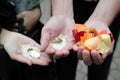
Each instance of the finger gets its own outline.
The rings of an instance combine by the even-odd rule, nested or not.
[[[54,57],[57,59],[61,59],[59,58],[63,57],[63,53],[59,51],[57,51],[54,55]]]
[[[13,54],[11,58],[22,63],[25,63],[31,66],[32,64],[31,60],[27,58],[26,58],[23,56],[19,54],[14,54],[14,56]]]
[[[33,64],[42,65],[40,66],[45,66],[49,65],[49,62],[47,61],[41,56],[41,58],[39,59],[33,58],[31,59]]]
[[[20,18],[25,18],[23,17],[27,14],[26,10],[25,12],[22,12],[16,16],[18,20]]]
[[[63,50],[63,57],[67,57],[69,54],[69,50]]]
[[[66,46],[61,49],[57,49],[55,53],[55,56],[58,56],[65,57],[69,55],[69,50],[71,50],[73,45],[71,42],[68,46],[68,43]]]
[[[65,47],[66,49],[71,50],[73,47],[73,42],[69,42]]]
[[[82,57],[85,64],[89,66],[92,64],[92,60],[89,52],[90,51],[84,50],[82,52]]]
[[[78,52],[79,48],[78,48],[77,44],[74,44],[73,46],[73,50],[77,52]]]
[[[78,48],[78,52],[77,55],[80,60],[84,59],[82,57],[82,52],[84,48],[85,47],[81,46]]]
[[[101,56],[101,57],[104,61],[106,57],[111,54],[111,50],[106,53],[103,53]]]
[[[50,57],[46,54],[45,53],[41,53],[41,55],[38,59],[34,58],[32,58],[32,62],[33,64],[37,64],[40,65],[45,66],[49,64],[50,61],[51,63],[51,61]]]
[[[65,49],[60,49],[62,50],[58,50],[56,53],[56,55],[59,54],[61,54],[61,57],[65,57],[69,55],[69,50]]]
[[[108,55],[112,54],[114,46],[114,41],[113,43],[110,50],[106,53],[105,52],[102,56],[103,61]]]
[[[105,54],[102,54],[101,56],[104,61],[105,59],[105,58],[109,55]]]
[[[94,63],[98,65],[103,63],[103,60],[100,54],[100,52],[99,54],[96,50],[92,50],[91,53],[92,58],[94,62]]]
[[[56,53],[54,55],[59,58],[68,56],[69,54],[69,50],[65,48],[60,49],[62,50],[56,50]]]
[[[51,56],[45,53],[41,53],[41,56],[44,57],[46,61],[51,62]],[[41,59],[41,58],[42,57],[38,58]]]
[[[54,55],[56,51],[54,48],[53,49],[51,45],[49,45],[45,51],[45,53],[46,53],[50,55]]]
[[[22,18],[25,16],[23,15],[25,14],[21,13],[16,16],[18,18],[16,19]]]
[[[33,64],[42,65],[40,66],[45,66],[49,65],[49,62],[46,61],[33,58],[31,59]]]
[[[43,29],[41,35],[41,41],[40,39],[41,45],[41,51],[45,51],[45,50],[49,44],[50,38],[50,36],[49,31]]]

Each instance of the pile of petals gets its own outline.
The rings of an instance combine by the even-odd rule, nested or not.
[[[111,33],[107,33],[107,31],[105,30],[100,31],[102,32],[97,31],[96,29],[91,27],[91,28],[84,27],[86,26],[82,24],[75,24],[74,28],[72,32],[73,32],[73,35],[78,46],[84,46],[85,48],[86,49],[90,51],[91,50],[97,50],[98,52],[103,54],[109,51],[112,45],[112,43],[114,40],[114,39]]]

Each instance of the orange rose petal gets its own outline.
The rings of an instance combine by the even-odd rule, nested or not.
[[[103,46],[101,46],[102,41],[100,37],[100,35],[105,34],[109,34],[111,39],[111,42],[115,41],[114,40],[114,38],[112,34],[107,33],[107,31],[105,30],[101,30],[103,31],[99,32],[94,28],[87,28],[85,25],[81,24],[75,24],[74,27],[73,32],[72,30],[73,34],[73,35],[78,46],[84,46],[86,50],[90,50],[89,51],[93,49],[99,50],[101,52],[107,51],[107,47],[106,49],[102,49],[105,47]]]
[[[75,24],[74,27],[74,29],[78,31],[78,32],[82,31],[86,31],[88,29],[84,26],[86,25],[80,24]]]
[[[89,33],[94,33],[94,36],[97,36],[99,32],[94,28],[89,28]]]
[[[84,36],[81,36],[80,41],[81,39],[81,45],[85,46],[84,45],[84,43],[86,40],[94,37],[93,34],[94,33],[84,33]]]

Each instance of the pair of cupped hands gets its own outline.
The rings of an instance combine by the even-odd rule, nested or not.
[[[7,31],[9,32],[8,36],[10,37],[6,37],[4,47],[7,52],[12,59],[20,62],[25,63],[29,65],[35,64],[45,66],[49,64],[50,61],[51,63],[51,56],[55,58],[59,58],[68,56],[70,54],[70,50],[74,49],[73,50],[77,53],[79,59],[84,61],[85,64],[89,66],[90,65],[93,63],[97,64],[102,64],[107,56],[111,54],[112,53],[113,45],[111,48],[107,53],[103,54],[102,55],[97,52],[99,51],[93,50],[89,51],[87,50],[82,46],[77,46],[77,44],[75,42],[72,32],[75,23],[73,18],[71,18],[63,16],[52,16],[48,22],[46,23],[42,29],[40,43],[42,44],[39,44],[30,38],[21,34],[14,32]],[[39,48],[42,53],[43,51],[43,53],[38,59],[34,58],[30,60],[26,58],[22,55],[21,48],[22,45],[26,45],[24,44],[28,44],[35,47]],[[61,34],[63,34],[68,36],[68,38],[69,38],[65,47],[59,50],[54,49],[50,44],[51,37],[52,38],[56,37]],[[83,25],[86,25],[86,27],[90,28],[91,26],[95,28],[96,30],[101,31],[104,29],[105,30],[110,33],[111,33],[108,26],[104,23],[100,21],[89,21],[89,20]]]

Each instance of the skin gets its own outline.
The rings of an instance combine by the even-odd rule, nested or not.
[[[70,46],[72,45],[66,45],[66,46],[64,49],[60,50],[56,50],[52,48],[49,44],[50,39],[57,36],[62,33],[69,35],[67,34],[70,34],[71,36],[69,37],[72,37],[72,33],[71,35],[74,24],[72,20],[73,20],[73,10],[71,6],[72,6],[72,1],[70,0],[52,0],[52,16],[51,18],[46,24],[42,30],[41,46],[41,50],[43,51],[47,51],[45,52],[48,53],[58,57],[63,57],[65,55],[66,57],[69,53],[69,50],[72,48]],[[108,33],[111,33],[108,26],[110,25],[115,17],[119,11],[119,2],[120,0],[109,0],[109,4],[108,5],[108,0],[100,0],[96,8],[93,13],[90,17],[85,23],[85,24],[89,29],[91,26],[95,28],[99,31],[106,29]],[[83,46],[79,46],[79,47],[75,44],[74,46],[74,41],[71,41],[73,46],[73,49],[74,51],[78,52],[78,58],[83,60],[85,64],[89,66],[90,65],[93,63],[97,64],[98,65],[103,63],[105,58],[112,53],[113,45],[111,48],[108,52],[102,55],[101,55],[95,50],[91,50],[91,52],[85,50]],[[68,26],[65,25],[67,24],[70,24],[71,21],[72,25],[68,27]],[[66,20],[69,20],[69,22],[67,23]],[[69,48],[66,49],[66,47],[69,47],[71,48]],[[69,31],[70,29],[70,33]],[[114,46],[114,43],[113,44]]]
[[[42,30],[41,37],[41,41],[40,39],[41,45],[41,51],[44,51],[50,55],[52,55],[56,57],[57,58],[63,57],[68,55],[69,54],[69,50],[73,49],[72,48],[72,46],[74,43],[73,37],[71,32],[73,28],[74,24],[73,13],[72,0],[52,0],[52,15],[51,17],[45,25]],[[49,43],[51,39],[55,37],[60,35],[61,34],[67,35],[69,39],[66,46],[63,49],[59,50],[55,50]]]
[[[35,64],[42,65],[44,66],[49,64],[50,60],[50,58],[47,54],[43,54],[39,57],[41,58],[36,59],[32,58],[32,60],[30,60],[22,55],[22,53],[21,49],[22,45],[24,45],[28,44],[38,48],[40,48],[40,45],[36,42],[30,38],[18,33],[9,31],[4,29],[2,29],[2,31],[0,35],[0,44],[2,44],[7,52],[11,59],[21,62],[21,63],[25,63],[29,65]]]
[[[22,18],[24,19],[24,23],[25,29],[27,31],[33,30],[32,29],[37,22],[38,22],[40,18],[42,13],[41,14],[41,9],[38,7],[35,8],[35,9],[27,11],[24,11],[18,14],[17,15],[17,19]]]
[[[110,25],[119,11],[120,9],[120,4],[119,6],[120,0],[100,0],[96,8],[90,17],[85,23],[86,27],[91,28],[89,27],[93,27],[95,28],[99,31],[103,30],[103,29],[107,30],[108,33],[112,33],[111,32],[109,28]],[[108,52],[101,55],[95,50],[91,50],[91,52],[88,51],[83,48],[85,47],[81,46],[79,47],[76,45],[73,46],[73,49],[78,52],[78,58],[83,60],[85,64],[89,66],[90,65],[93,63],[97,64],[98,65],[103,63],[105,59],[108,55],[112,54],[113,46],[114,46],[114,42],[113,41],[113,45],[112,45],[110,50]],[[109,1],[109,5],[108,3]]]
[[[22,51],[21,50],[22,45],[24,45],[28,44],[38,48],[40,48],[40,45],[36,42],[30,38],[21,34],[14,32],[9,31],[5,29],[2,29],[2,31],[0,35],[0,44],[2,44],[7,52],[11,59],[24,63],[28,64],[29,65],[35,64],[39,65],[43,65],[44,66],[48,65],[51,60],[49,56],[48,55],[43,53],[40,57],[40,58],[37,59],[33,58],[30,60],[27,58],[26,58],[22,55]],[[39,19],[41,15],[41,11],[39,7],[34,8],[33,10],[27,11],[22,12],[17,15],[17,19],[22,18],[24,19],[24,23],[25,29],[26,31],[30,31],[39,20]]]

